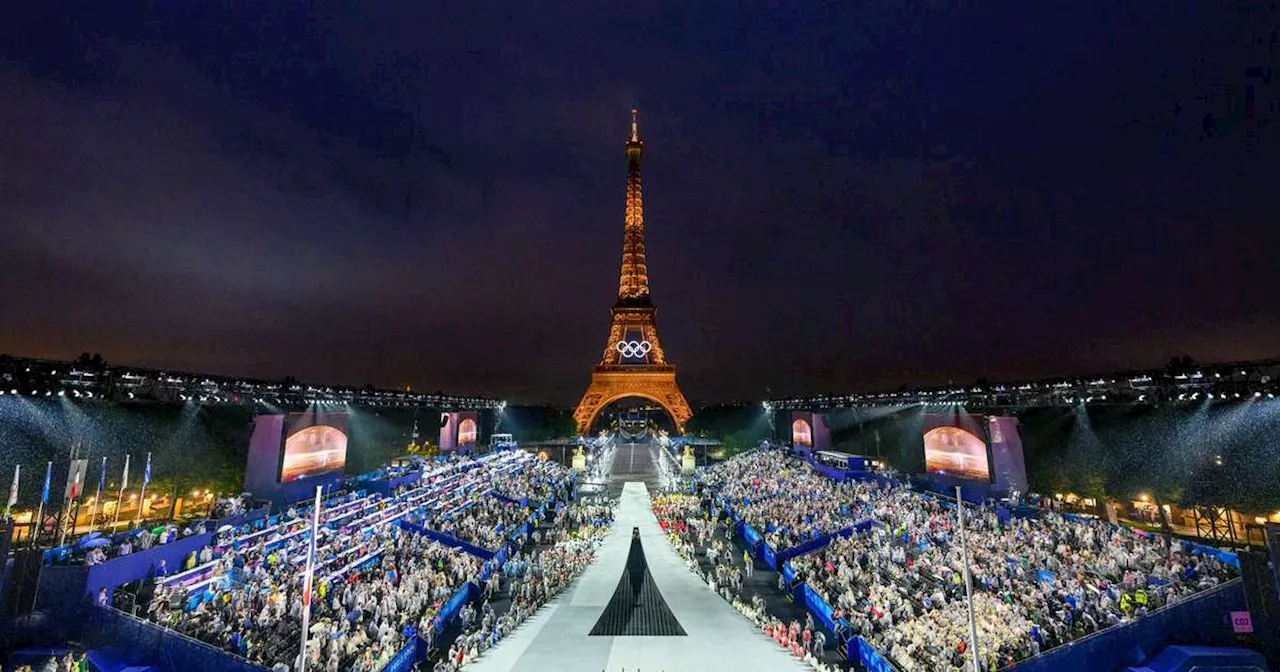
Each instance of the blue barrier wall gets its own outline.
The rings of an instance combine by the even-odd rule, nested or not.
[[[834,609],[828,604],[808,585],[804,583],[803,592],[805,605],[814,615],[817,621],[826,629],[834,635],[838,633],[837,623],[834,618]],[[847,630],[849,625],[842,620],[841,624]]]
[[[1223,585],[1187,600],[1158,610],[1142,619],[1108,629],[1016,664],[1010,670],[1014,672],[1057,672],[1063,670],[1087,670],[1104,672],[1142,663],[1163,646],[1170,643],[1216,645],[1236,643],[1229,612],[1247,610],[1242,580],[1235,579]]]
[[[781,570],[785,583],[789,585],[796,581],[797,575],[794,569],[789,562],[784,562]]]
[[[760,552],[761,558],[770,569],[777,570],[779,563],[777,554],[769,544],[765,543],[760,545]]]
[[[457,617],[463,606],[480,593],[479,588],[473,583],[468,582],[458,589],[450,599],[441,609],[437,615],[436,634],[438,635],[444,631],[452,620]]]
[[[417,484],[423,476],[423,472],[416,471],[392,478],[377,478],[359,477],[348,480],[345,485],[350,488],[363,488],[375,493],[385,496],[389,496],[396,490],[402,487]]]
[[[43,566],[40,571],[39,583],[37,589],[36,609],[60,611],[74,608],[85,603],[85,588],[90,568],[82,566]]]
[[[168,672],[268,672],[268,668],[251,663],[235,655],[151,623],[137,619],[114,609],[93,608],[89,617],[95,627],[89,628],[86,634],[92,647],[109,649],[118,653],[125,662],[132,665],[152,665]]]
[[[868,642],[859,635],[849,639],[847,655],[849,660],[858,661],[867,672],[897,672],[897,668]]]
[[[500,494],[496,492],[490,492],[489,495],[498,500],[508,503],[516,504],[524,507],[528,507],[528,499],[524,498],[517,500]]]
[[[214,536],[211,532],[184,538],[150,549],[111,559],[101,564],[89,568],[87,579],[82,593],[91,600],[104,587],[109,595],[116,586],[146,578],[158,569],[161,561],[165,561],[168,575],[182,571],[183,561],[193,552],[197,552],[212,543]]]
[[[416,636],[411,638],[399,652],[383,667],[382,672],[409,672],[415,664],[419,656],[419,649],[421,640]]]
[[[856,533],[860,534],[876,524],[872,519],[865,519],[849,527],[840,530],[830,535],[826,535],[795,546],[777,553],[778,562],[784,562],[798,556],[803,555],[825,548],[836,537],[846,538]]]
[[[450,535],[445,534],[411,523],[401,520],[396,523],[404,530],[425,536],[446,546],[459,549],[488,561],[495,556],[495,552],[484,549]]]
[[[830,466],[814,462],[810,462],[811,466],[820,473],[838,482],[848,479],[845,470]]]

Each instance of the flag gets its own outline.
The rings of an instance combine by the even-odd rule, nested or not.
[[[64,499],[74,500],[78,498],[82,491],[82,486],[87,474],[88,464],[88,459],[72,459],[70,465],[66,485],[64,492]]]
[[[15,465],[14,474],[7,502],[6,508],[11,509],[17,504],[20,474],[20,465]]]
[[[46,476],[44,481],[41,502],[42,506],[47,505],[49,499],[51,482],[51,472],[52,462],[47,462]]]
[[[148,451],[146,464],[143,477],[143,483],[142,487],[145,488],[149,483],[151,479],[151,453]]]
[[[127,454],[122,478],[121,490],[122,492],[128,488],[128,481],[130,458],[131,456]]]
[[[100,477],[97,489],[97,493],[96,497],[100,500],[102,491],[105,487],[105,483],[107,466],[107,458],[105,455],[102,459],[102,464],[100,472]]]

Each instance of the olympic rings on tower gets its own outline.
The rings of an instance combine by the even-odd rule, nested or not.
[[[646,356],[652,349],[652,344],[646,340],[641,341],[621,341],[615,344],[615,348],[623,357],[630,358],[638,358]]]

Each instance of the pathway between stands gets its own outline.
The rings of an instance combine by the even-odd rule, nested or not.
[[[643,482],[630,482],[623,487],[613,529],[602,545],[596,562],[567,590],[467,669],[472,672],[621,672],[691,672],[707,670],[731,670],[735,672],[807,669],[803,664],[786,654],[729,604],[716,595],[687,569],[665,538],[650,508],[648,490]],[[688,636],[639,636],[613,637],[588,635],[610,600],[626,566],[633,529],[638,527],[649,570],[664,599]]]

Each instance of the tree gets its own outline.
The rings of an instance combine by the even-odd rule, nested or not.
[[[1105,518],[1105,504],[1108,498],[1105,476],[1095,472],[1086,474],[1077,485],[1078,494],[1084,498],[1089,498],[1095,500],[1095,513]]]
[[[107,366],[107,362],[100,353],[91,354],[86,352],[80,355],[73,363],[78,367],[98,371],[104,370]]]
[[[723,436],[721,440],[726,458],[736,455],[751,449],[755,446],[750,432],[746,430],[740,430]]]

